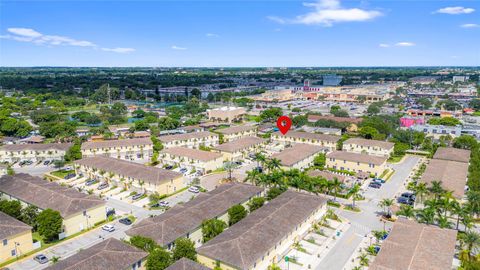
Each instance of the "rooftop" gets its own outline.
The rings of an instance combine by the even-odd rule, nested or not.
[[[226,128],[216,130],[217,132],[228,135],[231,134],[253,130],[257,128],[256,126],[240,125],[242,126],[234,126]]]
[[[58,262],[46,268],[46,270],[88,270],[97,269],[108,270],[131,269],[132,265],[147,257],[148,253],[114,238],[110,238],[89,248],[81,250],[74,255]]]
[[[420,181],[429,185],[434,181],[441,181],[443,188],[449,191],[453,191],[453,195],[457,198],[462,198],[464,194],[468,173],[468,164],[463,162],[450,161],[448,160],[432,159],[427,166],[426,169],[421,178]]]
[[[249,269],[288,234],[295,230],[296,226],[302,223],[316,210],[323,206],[326,202],[325,198],[297,192],[289,190],[283,193],[226,230],[216,237],[197,249],[198,253],[214,260],[218,260],[239,269]]]
[[[365,154],[354,153],[343,151],[335,151],[330,153],[326,156],[328,160],[328,158],[332,158],[354,162],[366,163],[371,164],[380,165],[386,162],[388,157],[373,156]]]
[[[178,204],[160,215],[148,218],[135,225],[130,229],[126,231],[127,235],[132,236],[139,235],[153,239],[160,245],[165,246],[199,227],[204,220],[214,218],[226,213],[231,206],[244,202],[263,191],[263,188],[245,184],[235,183],[221,185],[216,189],[207,193],[202,193],[192,200],[183,204]]]
[[[313,122],[311,121],[326,120],[331,120],[337,122],[345,122],[350,123],[357,124],[361,123],[363,119],[361,118],[340,117],[331,116],[313,115],[308,115],[308,121]]]
[[[349,144],[353,144],[370,147],[378,147],[386,149],[393,149],[394,145],[394,143],[383,141],[375,140],[371,140],[359,138],[349,138],[351,139],[347,139],[343,144],[344,145]]]
[[[346,180],[346,176],[341,175],[333,173],[334,172],[327,171],[313,170],[309,170],[307,173],[308,176],[313,177],[321,177],[326,179],[330,181],[333,181],[335,177],[336,178],[340,181],[343,182]]]
[[[262,138],[251,136],[247,137],[245,137],[235,140],[216,146],[214,149],[224,152],[229,152],[231,153],[243,150],[248,148],[265,142],[266,140]]]
[[[32,227],[6,214],[2,212],[0,212],[0,239],[5,239],[19,234],[27,231],[31,231]]]
[[[36,151],[55,150],[66,151],[74,144],[70,143],[50,143],[46,144],[11,144],[2,146],[0,149],[6,151]]]
[[[141,145],[152,145],[152,142],[150,138],[136,138],[134,139],[112,140],[104,141],[100,141],[92,142],[94,141],[85,142],[82,144],[81,149],[84,150],[101,148],[120,147],[136,146]]]
[[[196,132],[180,134],[171,135],[167,135],[158,137],[162,142],[166,142],[181,141],[192,139],[199,139],[214,136],[219,136],[216,134],[208,131],[204,131],[202,132]]]
[[[94,195],[89,195],[79,192],[74,189],[61,186],[55,183],[44,180],[38,177],[35,177],[28,174],[21,173],[12,176],[8,175],[5,175],[0,178],[0,192],[2,192],[12,196],[20,200],[36,206],[42,209],[46,209],[49,208],[60,212],[61,216],[64,218],[84,211],[96,207],[104,205],[104,201]]]
[[[294,146],[287,148],[285,148],[282,152],[272,155],[272,158],[276,158],[281,161],[281,165],[286,166],[292,166],[301,161],[311,156],[324,151],[326,149],[319,146],[300,143],[292,145]]]
[[[107,172],[112,172],[121,176],[135,178],[133,179],[141,180],[153,184],[159,184],[184,176],[180,173],[156,167],[148,166],[141,164],[120,159],[101,156],[96,156],[94,157],[84,158],[80,160],[75,161],[75,163],[81,165],[106,171]]]
[[[209,161],[217,159],[222,157],[222,154],[213,152],[194,149],[183,147],[171,147],[173,148],[168,148],[161,151],[160,153],[168,153],[168,154],[176,156],[185,157],[192,159],[203,161]]]
[[[282,137],[296,138],[301,139],[306,139],[323,141],[334,142],[336,143],[340,138],[339,136],[323,134],[312,133],[295,131],[290,131],[285,135],[283,135],[283,134],[279,132],[275,132],[274,135]]]
[[[445,229],[429,225],[422,224],[403,218],[399,218],[394,224],[393,228],[387,239],[383,243],[379,253],[373,262],[369,267],[370,270],[427,270],[431,269],[440,270],[448,270],[452,269],[452,263],[454,258],[456,238],[457,233],[455,230]]]
[[[203,266],[203,265],[193,261],[184,257],[177,261],[173,264],[166,268],[165,270],[210,270],[210,268]]]
[[[460,149],[447,147],[439,147],[435,153],[436,154],[432,157],[435,159],[449,160],[452,161],[463,162],[468,163],[470,159],[470,155],[471,151],[469,150]]]

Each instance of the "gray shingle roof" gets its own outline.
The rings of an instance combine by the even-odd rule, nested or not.
[[[92,208],[104,205],[106,202],[94,195],[89,195],[79,192],[74,189],[61,186],[55,183],[44,180],[38,177],[36,177],[22,173],[11,176],[7,175],[0,177],[0,192],[2,192],[12,196],[20,200],[36,206],[42,209],[50,208],[59,212],[63,218],[65,218]]]
[[[122,177],[131,177],[137,180],[142,180],[148,183],[155,184],[160,184],[184,176],[180,173],[160,168],[159,168],[119,159],[101,156],[96,156],[75,161],[74,163],[92,168],[94,168],[108,172],[112,172],[121,176]]]
[[[2,212],[0,212],[0,240],[2,240],[16,235],[27,231],[31,231],[32,227],[6,214]]]
[[[334,142],[336,143],[340,138],[340,136],[313,133],[305,132],[294,131],[290,131],[285,135],[284,135],[279,132],[276,132],[272,134],[278,136],[283,137],[287,137],[291,138],[304,139],[317,140],[321,141]]]
[[[344,151],[335,151],[330,153],[325,157],[329,158],[333,158],[341,160],[345,160],[353,162],[367,163],[371,164],[380,165],[387,161],[387,157],[373,156],[366,154],[353,153]]]
[[[233,134],[237,133],[242,132],[253,130],[257,128],[256,126],[240,125],[242,126],[236,126],[220,129],[219,129],[215,131],[224,134]]]
[[[426,169],[421,178],[420,181],[429,185],[434,181],[441,181],[443,188],[449,191],[453,191],[453,195],[457,198],[462,198],[464,194],[468,173],[468,163],[445,160],[436,159],[432,159],[427,166]]]
[[[348,139],[343,143],[344,145],[349,144],[354,144],[364,146],[379,147],[385,149],[391,149],[394,147],[394,143],[383,141],[375,140],[371,140],[359,138],[352,138]]]
[[[173,264],[164,270],[210,270],[210,268],[186,258],[181,258],[181,259],[177,261]]]
[[[434,226],[422,224],[403,218],[399,218],[394,224],[393,228],[387,239],[383,243],[379,253],[368,269],[372,270],[448,270],[452,269],[452,264],[455,251],[456,236],[458,232],[448,229],[442,229]]]
[[[328,201],[323,197],[310,195],[289,190],[283,193],[226,230],[216,237],[197,249],[198,254],[205,256],[214,260],[218,260],[239,269],[251,269],[255,262],[259,260],[288,234],[294,231],[297,225],[302,223],[316,210],[322,207]]]
[[[110,238],[89,248],[80,251],[76,254],[63,260],[61,260],[55,264],[46,268],[46,270],[110,270],[131,269],[133,264],[147,257],[148,253],[114,238]]]
[[[315,155],[319,153],[324,151],[326,149],[319,146],[299,143],[295,144],[291,147],[284,149],[282,152],[272,155],[272,158],[276,158],[281,161],[281,165],[286,166],[292,166],[297,163],[307,158]]]
[[[7,151],[37,151],[54,150],[65,151],[69,149],[73,144],[71,143],[50,143],[46,144],[15,144],[5,145],[0,148],[1,149]]]
[[[171,147],[173,148],[168,148],[161,151],[160,154],[163,153],[168,153],[168,154],[180,157],[184,157],[202,161],[209,161],[217,159],[222,157],[222,154],[213,152],[206,151],[195,149],[184,147]]]
[[[137,146],[146,145],[153,145],[153,144],[150,138],[136,138],[134,139],[110,140],[106,141],[90,142],[84,142],[81,147],[82,150],[96,149],[100,148],[121,147]]]
[[[244,202],[263,191],[263,188],[245,184],[235,183],[221,185],[216,189],[207,193],[202,193],[194,199],[184,204],[178,204],[160,215],[146,219],[135,225],[130,229],[126,231],[127,235],[132,236],[139,235],[151,238],[161,245],[164,246],[183,236],[201,226],[202,221],[223,215],[232,206]]]
[[[262,138],[252,136],[248,136],[219,145],[214,148],[215,149],[223,152],[227,152],[231,153],[244,150],[256,145],[266,142],[266,140]]]
[[[471,151],[469,150],[445,147],[439,147],[433,157],[435,159],[449,160],[452,161],[463,162],[468,163],[470,159],[470,157]]]

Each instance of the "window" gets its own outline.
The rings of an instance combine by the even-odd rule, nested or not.
[[[11,251],[11,256],[16,256],[16,250],[14,249],[12,250]]]
[[[141,266],[141,260],[137,262],[137,267],[140,268]]]
[[[3,246],[6,246],[8,244],[8,240],[6,239],[4,239],[3,242]]]

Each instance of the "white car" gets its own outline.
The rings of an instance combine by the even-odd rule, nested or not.
[[[102,225],[102,230],[106,231],[111,232],[115,231],[115,229],[113,225],[108,224],[103,226]]]
[[[189,188],[188,187],[188,191],[194,193],[199,193],[199,191],[200,191],[198,187],[193,186]]]
[[[162,201],[158,203],[160,207],[168,207],[169,206],[169,202],[165,201]]]

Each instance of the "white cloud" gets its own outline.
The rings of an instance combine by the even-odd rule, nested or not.
[[[171,49],[176,50],[187,50],[187,48],[183,47],[175,46],[177,45],[173,45],[172,44]]]
[[[304,6],[315,9],[314,10],[305,14],[297,16],[293,19],[287,19],[276,16],[269,16],[268,19],[281,24],[295,24],[316,25],[331,26],[336,23],[347,22],[359,22],[371,20],[383,15],[380,11],[372,10],[366,10],[358,8],[343,8],[339,0],[318,0],[317,2],[311,3],[304,3]]]
[[[378,45],[380,46],[378,47],[386,48],[391,46],[388,44],[382,43]]]
[[[72,38],[64,36],[56,35],[45,35],[33,29],[27,28],[9,28],[6,30],[10,33],[6,35],[1,35],[0,38],[13,40],[21,42],[28,42],[33,43],[38,45],[55,46],[69,46],[84,47],[99,48],[96,44],[90,41],[83,40],[79,40]],[[106,51],[121,53],[133,52],[136,49],[128,48],[101,48],[101,50]]]
[[[207,37],[217,38],[221,36],[220,35],[213,33],[207,33],[206,36]]]
[[[466,28],[476,28],[480,27],[480,25],[478,24],[469,23],[467,24],[463,24],[459,27]]]
[[[414,46],[417,44],[410,42],[399,42],[395,44],[395,46],[400,47],[409,47]]]
[[[467,8],[459,6],[455,6],[457,7],[447,7],[439,9],[435,12],[433,13],[439,13],[455,15],[462,14],[467,14],[472,13],[476,10],[472,8]]]
[[[120,53],[130,53],[135,51],[135,49],[131,48],[102,48],[103,51],[113,52]]]

